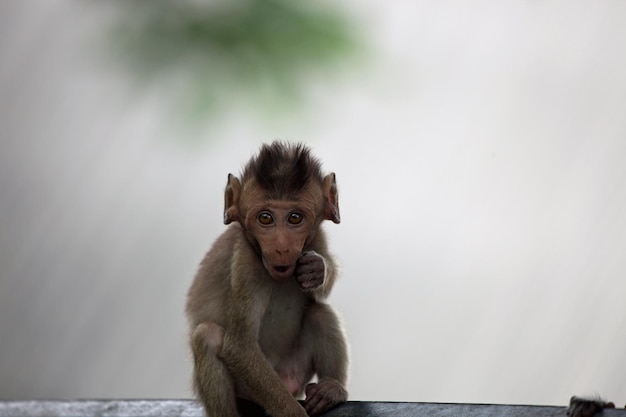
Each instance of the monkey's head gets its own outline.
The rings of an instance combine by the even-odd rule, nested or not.
[[[302,145],[291,145],[275,141],[270,145],[263,145],[258,155],[251,158],[244,168],[241,180],[229,173],[225,194],[224,223],[228,224],[234,221],[239,222],[262,258],[263,264],[272,277],[277,280],[286,280],[292,277],[298,260],[323,220],[330,220],[336,223],[340,223],[337,189],[334,172],[323,177],[320,162],[310,154],[310,150]]]

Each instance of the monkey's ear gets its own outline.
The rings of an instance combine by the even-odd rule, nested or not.
[[[338,194],[335,176],[335,172],[329,174],[324,177],[323,185],[324,203],[324,217],[326,220],[330,220],[337,224],[340,223],[340,217],[338,201]]]
[[[229,173],[225,193],[224,220],[224,224],[229,224],[233,221],[238,221],[240,213],[239,212],[238,206],[241,187],[240,181],[234,176]]]

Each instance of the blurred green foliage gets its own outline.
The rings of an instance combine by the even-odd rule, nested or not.
[[[140,82],[152,87],[171,88],[173,103],[186,116],[202,119],[221,111],[242,107],[287,110],[298,104],[307,80],[316,77],[323,80],[337,72],[338,66],[350,61],[362,47],[352,25],[347,18],[324,3],[299,0],[216,0],[211,1],[173,0],[127,0],[116,4],[119,10],[111,39],[116,55],[116,61],[126,63]]]

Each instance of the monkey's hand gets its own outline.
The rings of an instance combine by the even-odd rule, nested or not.
[[[309,415],[314,416],[329,410],[342,403],[346,402],[348,395],[345,389],[337,380],[330,378],[322,378],[316,383],[308,384],[305,390],[306,396],[304,404],[305,409]]]
[[[569,406],[567,410],[567,416],[572,417],[592,417],[595,413],[600,412],[605,408],[615,408],[614,403],[604,401],[599,398],[587,398],[575,396],[571,397]]]
[[[327,267],[325,259],[315,251],[304,251],[298,260],[295,271],[295,278],[303,290],[311,290],[320,287],[325,281]]]

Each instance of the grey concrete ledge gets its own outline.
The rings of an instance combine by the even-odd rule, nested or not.
[[[100,400],[56,401],[0,401],[0,417],[142,417],[204,417],[202,407],[193,400]],[[448,417],[457,416],[482,417],[498,417],[565,416],[566,407],[548,406],[470,404],[422,403],[388,402],[365,402],[351,401],[325,414],[325,417]],[[243,417],[260,417],[265,416],[261,409],[252,403],[242,402],[239,407]],[[626,417],[626,410],[621,409],[605,410],[602,415],[606,417]]]

